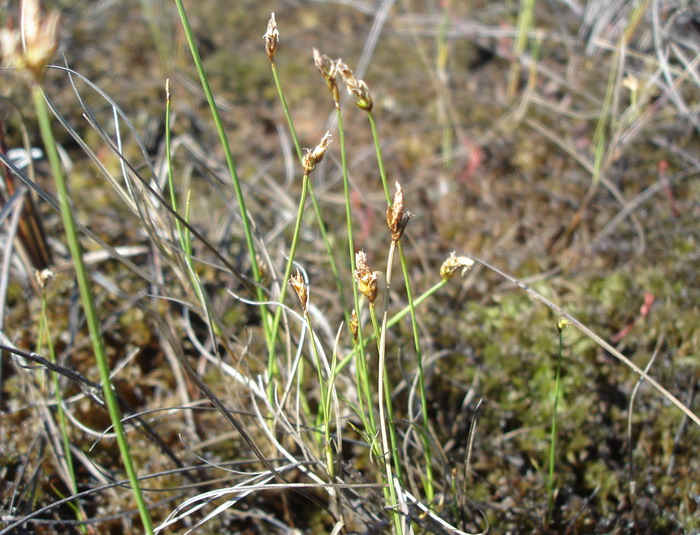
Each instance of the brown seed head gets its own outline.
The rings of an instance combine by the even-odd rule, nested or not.
[[[297,274],[290,277],[289,283],[295,291],[298,297],[302,307],[305,314],[308,309],[308,288],[303,279],[298,269],[297,270]]]
[[[377,298],[378,290],[377,276],[380,272],[372,271],[368,263],[366,254],[362,251],[356,252],[356,268],[354,275],[358,285],[358,289],[368,300],[372,305]]]
[[[54,11],[43,17],[40,9],[39,0],[23,0],[21,6],[21,26],[20,31],[8,28],[0,30],[0,43],[3,61],[5,65],[27,71],[35,81],[41,81],[47,64],[57,49],[58,42],[57,38],[59,18],[59,13]],[[25,47],[21,46],[24,38]]]
[[[449,258],[444,261],[440,269],[440,275],[443,280],[450,280],[460,268],[462,271],[462,277],[474,264],[474,260],[467,256],[455,256],[455,252],[451,252]]]
[[[359,323],[356,311],[357,310],[353,309],[351,315],[349,327],[352,334],[354,340],[357,342],[358,338]]]
[[[265,43],[266,53],[270,61],[274,61],[274,57],[277,47],[279,40],[279,34],[277,26],[274,13],[271,13],[270,19],[268,23],[267,30],[263,37],[265,39]]]
[[[388,206],[387,211],[387,224],[392,234],[392,241],[398,242],[404,231],[409,220],[413,217],[412,213],[404,209],[404,198],[403,189],[397,180],[395,183],[396,190],[392,205]]]
[[[314,47],[313,52],[314,63],[324,79],[331,93],[336,106],[339,105],[339,94],[336,79],[338,72],[338,65],[339,61],[333,61],[327,56],[322,54]]]
[[[305,153],[302,160],[303,169],[305,174],[310,174],[318,163],[322,160],[328,148],[331,138],[330,132],[326,132],[320,143],[313,150],[305,149]]]
[[[373,102],[367,84],[362,80],[357,80],[352,71],[346,64],[339,60],[338,63],[337,69],[348,89],[348,93],[356,97],[356,105],[361,109],[368,112],[371,112],[373,106]]]

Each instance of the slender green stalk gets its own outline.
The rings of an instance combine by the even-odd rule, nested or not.
[[[174,182],[173,171],[171,148],[171,101],[170,82],[168,78],[166,82],[166,103],[165,126],[165,145],[168,183],[171,205],[172,209],[177,213],[178,207],[176,190]],[[188,240],[186,240],[184,230],[179,219],[175,217],[175,222],[178,235],[181,246],[186,255],[188,261],[191,252],[188,248]]]
[[[514,96],[517,89],[521,66],[520,59],[525,50],[529,32],[533,24],[534,18],[534,11],[536,0],[522,0],[520,4],[520,10],[518,18],[518,32],[516,41],[514,47],[512,64],[508,80],[507,93],[510,99]]]
[[[279,302],[283,303],[286,295],[287,287],[287,282],[291,275],[295,255],[298,244],[306,199],[308,192],[308,187],[310,180],[308,172],[305,172],[302,181],[302,188],[290,250],[289,250],[287,263],[280,288]],[[282,313],[282,307],[278,306],[275,312],[271,332],[274,339],[278,329]],[[270,353],[268,363],[268,370],[269,378],[272,379],[272,373],[276,366],[274,359],[275,355]],[[272,388],[273,383],[271,379],[267,387]]]
[[[327,230],[323,220],[319,204],[313,188],[313,184],[309,182],[309,196],[312,202],[317,222],[326,251],[334,278],[341,306],[343,310],[346,324],[350,324],[350,312],[346,302],[344,289]],[[301,163],[303,159],[302,149],[286,99],[281,83],[275,61],[271,59],[270,63],[274,81],[296,152],[298,158]],[[273,335],[276,335],[276,330],[273,330]]]
[[[182,224],[179,218],[175,218],[179,242],[184,255],[184,260],[187,271],[187,275],[205,314],[212,338],[220,333],[220,327],[214,319],[207,295],[204,290],[200,278],[193,265],[191,232]],[[171,96],[169,79],[166,83],[166,110],[165,127],[166,149],[166,158],[169,190],[172,210],[177,214],[178,210],[177,196],[174,179],[171,150],[171,129],[170,118]],[[190,192],[188,190],[185,205],[184,221],[188,224],[190,223]]]
[[[73,494],[77,494],[77,480],[73,458],[70,447],[70,438],[66,416],[63,407],[63,400],[60,386],[59,375],[54,371],[50,372],[54,388],[54,395],[56,402],[56,410],[58,421],[58,425],[61,435],[65,465],[68,471],[69,481],[69,491]],[[47,305],[46,291],[44,285],[42,285],[41,298],[41,313],[38,340],[46,339],[47,348],[50,362],[54,364],[56,363],[55,349],[48,331],[48,322],[46,313]],[[86,520],[80,505],[80,501],[76,500],[76,503],[71,505],[75,512],[77,521]],[[87,533],[87,526],[81,525],[81,533]],[[38,347],[36,353],[42,353],[41,347]]]
[[[435,494],[433,481],[432,458],[429,434],[429,423],[427,399],[425,380],[423,365],[423,358],[422,349],[419,340],[418,326],[415,309],[416,304],[413,299],[407,263],[401,241],[398,241],[398,247],[405,284],[414,342],[414,348],[416,352],[416,359],[418,371],[419,385],[419,393],[423,425],[420,429],[420,433],[423,444],[423,450],[426,470],[424,484],[427,499],[429,506],[432,506]]]
[[[554,399],[552,415],[550,438],[549,463],[547,490],[548,495],[547,526],[551,524],[554,505],[555,477],[555,458],[557,434],[557,414],[558,402],[560,395],[560,380],[563,344],[563,329],[569,323],[562,319],[558,324],[559,344],[555,378]]]
[[[343,182],[344,200],[346,211],[346,216],[349,258],[349,264],[353,273],[356,273],[355,247],[353,238],[352,217],[347,159],[343,120],[337,88],[334,80],[330,81],[326,79],[334,99],[338,128]],[[374,438],[377,429],[369,386],[369,374],[368,374],[362,325],[359,323],[357,331],[357,338],[356,349],[359,349],[359,355],[355,353],[359,391],[358,397],[364,395],[369,419],[370,428],[366,430],[368,436],[372,437],[373,452],[381,451],[389,453],[384,439],[384,445],[381,450],[376,444]],[[386,485],[383,490],[384,496],[388,506],[392,511],[398,503],[391,474],[391,463],[384,459],[387,475]],[[353,283],[353,292],[354,308],[357,314],[358,322],[361,322],[361,312],[358,285]],[[400,516],[396,514],[391,514],[397,534],[403,534]],[[370,313],[376,338],[379,333],[374,306],[371,303]],[[382,367],[380,362],[379,370],[380,382],[382,382]],[[378,405],[381,413],[383,410],[381,400]],[[384,419],[380,417],[380,425],[384,427]],[[385,430],[381,435],[386,436]]]
[[[436,73],[440,89],[437,96],[438,112],[438,118],[439,122],[442,127],[442,149],[443,165],[448,167],[452,161],[450,155],[452,151],[453,138],[452,131],[453,133],[452,123],[449,116],[446,90],[448,86],[448,82],[447,63],[449,58],[450,50],[449,42],[447,38],[447,31],[450,25],[450,11],[449,0],[443,3],[443,17],[436,38]]]
[[[352,212],[350,198],[350,191],[343,120],[339,102],[336,101],[336,113],[338,124],[338,133],[341,157],[341,165],[343,181],[344,201],[346,212],[347,236],[349,256],[349,263],[352,273],[356,271],[355,254],[352,220]],[[359,355],[355,353],[356,364],[360,380],[362,391],[357,394],[365,396],[365,403],[368,408],[368,414],[370,427],[367,431],[373,437],[377,429],[374,412],[372,408],[372,398],[370,393],[363,331],[361,323],[358,329],[358,342],[356,347],[359,348]],[[361,313],[359,295],[357,284],[353,284],[353,296],[354,308],[357,313],[358,321],[361,321]]]
[[[153,531],[152,523],[148,508],[139,485],[138,477],[130,454],[129,447],[121,420],[121,416],[116,397],[110,379],[110,372],[101,334],[89,277],[83,261],[81,249],[69,199],[69,195],[49,117],[48,109],[42,89],[37,83],[32,88],[32,95],[39,122],[40,131],[55,182],[68,245],[74,265],[82,302],[97,364],[107,407],[114,429],[118,445],[143,525],[144,532],[150,535]]]
[[[236,196],[251,264],[254,280],[256,284],[256,297],[261,302],[265,300],[265,296],[261,282],[261,275],[258,263],[249,216],[246,208],[245,201],[239,178],[226,133],[214,99],[212,91],[198,51],[194,37],[182,0],[175,0],[177,8],[191,53],[220,139]],[[261,307],[262,322],[268,347],[270,353],[274,352],[274,339],[272,338],[267,308]],[[277,363],[272,358],[271,369],[276,375]]]
[[[418,297],[413,300],[414,308],[421,304],[430,297],[435,294],[445,286],[450,281],[442,279]],[[387,327],[391,328],[400,322],[405,316],[409,314],[411,309],[410,305],[406,305],[403,309],[393,315],[387,322]],[[338,371],[342,371],[353,359],[359,350],[356,346],[351,353],[341,360],[338,366]],[[365,347],[376,339],[374,334],[370,334],[364,341]]]
[[[304,315],[310,337],[310,342],[314,359],[316,364],[320,396],[317,420],[323,426],[324,434],[321,440],[321,448],[325,455],[328,473],[333,477],[334,473],[333,453],[329,446],[330,442],[330,417],[328,401],[329,399],[329,389],[331,378],[326,381],[323,376],[323,366],[318,349],[314,332],[310,317],[306,309]]]

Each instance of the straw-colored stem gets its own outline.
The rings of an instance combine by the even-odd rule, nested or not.
[[[393,259],[395,255],[396,247],[396,242],[392,241],[390,247],[387,263],[386,276],[386,285],[385,289],[379,347],[380,363],[380,373],[383,369],[384,375],[384,379],[379,381],[380,386],[383,385],[385,398],[389,432],[393,459],[396,473],[400,481],[403,477],[399,454],[398,442],[396,436],[393,408],[391,401],[391,383],[390,379],[386,373],[386,337],[388,318],[388,304],[392,278],[393,266]]]
[[[414,302],[407,263],[400,241],[399,242],[399,254],[405,285],[408,304],[407,308],[410,313],[419,378],[419,395],[421,402],[421,410],[424,424],[420,430],[424,449],[424,455],[426,468],[425,487],[426,496],[430,504],[434,497],[432,461],[428,431],[429,425],[427,406],[427,395],[425,389],[425,382],[422,363],[422,353],[415,311],[416,302]],[[382,184],[388,204],[391,205],[392,201],[389,191],[389,186],[385,171],[377,126],[373,114],[369,112],[368,117],[372,133]],[[435,292],[447,282],[443,280],[428,291],[432,293],[433,288]],[[387,269],[387,284],[389,284],[391,264],[389,263]],[[385,329],[396,323],[388,322]],[[391,258],[394,250],[392,241]],[[430,295],[427,291],[425,296]]]
[[[150,535],[153,531],[151,518],[139,484],[138,477],[130,455],[129,447],[121,420],[121,416],[116,397],[110,379],[110,372],[101,334],[100,327],[89,277],[85,266],[69,199],[69,194],[50,122],[48,110],[43,92],[39,85],[33,85],[32,95],[39,122],[40,131],[56,186],[62,219],[68,245],[73,262],[82,302],[108,411],[115,433],[122,459],[142,521],[144,532]]]
[[[525,50],[530,30],[534,21],[534,12],[536,0],[523,0],[520,5],[520,10],[518,18],[518,32],[514,47],[512,63],[508,79],[507,92],[509,98],[513,98],[517,90],[521,67],[520,60]]]
[[[393,431],[393,413],[391,406],[390,389],[386,372],[385,357],[385,338],[386,330],[380,327],[377,319],[375,306],[372,302],[369,307],[373,326],[378,343],[379,358],[378,367],[378,386],[377,390],[378,396],[379,427],[381,440],[380,458],[384,464],[386,475],[386,482],[388,489],[385,489],[385,495],[389,500],[388,506],[392,508],[398,504],[393,482],[392,463],[398,464],[397,452],[394,448],[395,438]],[[397,533],[401,532],[401,524],[398,515],[394,514],[393,517]],[[385,415],[385,408],[388,414]]]

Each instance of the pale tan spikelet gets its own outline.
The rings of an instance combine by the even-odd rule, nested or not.
[[[274,61],[274,58],[279,40],[279,33],[276,22],[274,12],[272,12],[270,18],[268,22],[267,30],[263,37],[265,41],[266,54],[271,62]]]
[[[373,105],[373,101],[366,83],[362,80],[357,80],[354,75],[352,70],[344,63],[340,60],[337,61],[337,70],[346,85],[349,94],[356,96],[356,105],[361,109],[368,112],[371,112]]]
[[[289,284],[293,287],[298,297],[304,313],[306,313],[308,309],[308,287],[304,281],[298,269],[297,270],[297,274],[291,276],[289,280]]]
[[[331,136],[330,132],[326,132],[320,143],[312,150],[308,149],[304,149],[305,153],[302,159],[302,166],[305,174],[309,175],[315,167],[323,158],[331,141]]]
[[[404,195],[403,190],[399,182],[397,180],[395,183],[396,190],[392,205],[387,208],[387,224],[392,234],[392,241],[397,243],[402,236],[408,222],[413,216],[413,214],[404,208]]]
[[[351,317],[349,325],[350,330],[352,335],[355,342],[358,340],[359,322],[356,310],[354,308],[351,313]]]
[[[336,77],[338,73],[338,65],[339,61],[333,61],[327,56],[320,53],[318,49],[314,48],[313,51],[313,56],[315,65],[320,72],[326,83],[331,93],[336,106],[339,105],[339,93],[337,85]]]
[[[455,252],[451,252],[449,258],[444,261],[440,269],[440,275],[443,280],[449,280],[455,275],[458,270],[462,269],[462,276],[475,264],[474,260],[467,256],[456,256]]]
[[[38,284],[41,289],[45,289],[50,281],[55,278],[55,272],[48,268],[40,270],[35,270],[34,274]]]
[[[378,288],[377,275],[381,272],[372,271],[370,265],[368,264],[367,257],[363,250],[356,253],[356,269],[354,275],[358,285],[358,289],[368,300],[372,305],[378,296]]]
[[[261,283],[266,284],[270,282],[271,278],[269,266],[265,258],[258,254],[256,256],[259,271],[260,279]]]
[[[39,0],[23,0],[21,10],[21,21],[20,30],[5,29],[0,32],[0,44],[2,48],[3,64],[27,71],[37,82],[42,80],[46,66],[58,47],[58,25],[60,17],[57,10],[42,16]],[[24,47],[21,45],[24,40]]]
[[[2,56],[2,62],[4,66],[11,67],[22,67],[24,66],[22,58],[23,54],[21,43],[21,37],[18,31],[8,28],[0,29],[0,53]]]

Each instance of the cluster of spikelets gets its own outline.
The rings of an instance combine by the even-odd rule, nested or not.
[[[48,62],[56,51],[59,17],[56,11],[43,17],[38,0],[23,0],[19,29],[9,28],[0,30],[0,42],[3,64],[26,74],[36,90],[41,85]],[[340,110],[339,77],[343,81],[350,95],[354,96],[356,105],[370,115],[373,108],[373,101],[367,84],[362,80],[358,80],[346,63],[339,59],[333,60],[314,49],[313,59],[331,94],[336,108]],[[358,290],[367,300],[374,314],[374,305],[379,293],[378,277],[382,273],[373,270],[364,251],[360,250],[355,254],[352,274]],[[386,221],[391,238],[391,252],[398,245],[413,214],[405,208],[404,191],[400,183],[396,181],[394,199],[387,204]],[[330,133],[326,133],[315,149],[305,149],[301,163],[306,181],[324,157],[331,141]],[[440,275],[444,282],[450,279],[461,269],[463,273],[475,263],[470,257],[452,255],[442,265]],[[296,275],[290,276],[289,283],[295,291],[305,316],[308,312],[309,287],[298,270]],[[264,37],[267,56],[273,64],[279,39],[279,34],[273,14]],[[350,330],[357,345],[358,339],[359,321],[357,311],[353,309],[350,315]],[[145,526],[148,520],[145,504],[141,515]],[[381,401],[383,392],[379,389],[379,411],[381,416],[383,409]],[[386,332],[386,305],[382,331]],[[388,452],[385,435],[383,449]],[[138,484],[133,481],[134,490],[138,490]],[[383,359],[378,367],[383,370]],[[387,482],[393,479],[387,475]]]

